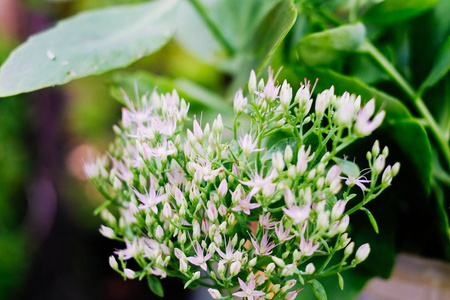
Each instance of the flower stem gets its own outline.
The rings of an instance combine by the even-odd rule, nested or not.
[[[210,29],[213,34],[220,44],[224,47],[228,55],[233,55],[235,51],[231,44],[225,38],[220,30],[217,26],[209,16],[205,8],[202,3],[198,0],[189,0],[197,11],[203,20]]]
[[[364,47],[367,51],[375,60],[391,77],[410,99],[412,103],[419,113],[425,120],[426,124],[437,141],[439,147],[446,162],[448,168],[450,168],[450,149],[443,132],[426,106],[421,98],[403,77],[375,46],[372,45],[369,41],[365,41]]]

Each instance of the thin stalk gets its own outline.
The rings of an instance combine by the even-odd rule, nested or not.
[[[189,0],[197,11],[203,20],[209,28],[215,37],[218,41],[225,49],[229,55],[233,55],[235,51],[231,44],[229,43],[220,30],[207,13],[206,9],[205,8],[202,3],[198,0]]]
[[[365,48],[368,52],[375,60],[391,77],[397,84],[407,95],[410,99],[412,103],[422,117],[426,120],[426,124],[437,141],[439,147],[446,162],[448,168],[450,168],[450,148],[447,142],[444,134],[432,115],[423,101],[417,94],[416,92],[390,62],[386,59],[382,53],[368,41],[365,41]]]

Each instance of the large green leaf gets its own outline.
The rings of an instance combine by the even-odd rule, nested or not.
[[[328,65],[334,62],[344,54],[350,52],[357,51],[364,41],[366,35],[366,31],[364,25],[360,23],[353,25],[345,25],[320,32],[308,35],[301,40],[298,46],[298,51],[301,61],[306,64],[311,66],[322,65]]]
[[[36,90],[42,88],[66,83],[74,79],[96,74],[100,74],[113,69],[124,67],[143,57],[156,51],[166,44],[173,34],[175,27],[176,11],[178,0],[160,0],[144,4],[119,6],[82,13],[76,16],[60,22],[53,28],[33,36],[15,50],[11,54],[0,70],[0,96],[6,96]]]
[[[291,0],[201,0],[207,14],[233,49],[233,53],[227,54],[226,49],[220,45],[199,15],[189,3],[183,3],[181,19],[176,36],[181,45],[194,55],[227,72],[238,77],[232,85],[232,89],[244,83],[248,78],[251,69],[259,69],[281,41],[293,25],[297,15],[295,7]]]
[[[426,192],[429,193],[430,189],[433,161],[433,157],[431,149],[431,145],[426,132],[422,125],[414,119],[404,119],[393,123],[389,124],[383,128],[385,132],[394,138],[398,145],[409,159],[417,171],[416,173]]]
[[[138,71],[133,73],[125,72],[117,72],[112,78],[111,92],[113,97],[122,102],[124,99],[123,91],[131,98],[134,99],[136,91],[141,96],[147,93],[151,93],[156,88],[158,93],[169,93],[176,89],[180,96],[191,102],[191,104],[198,104],[202,106],[202,108],[207,108],[215,113],[220,112],[225,115],[232,112],[232,107],[230,103],[224,101],[222,97],[205,88],[185,79],[172,79],[167,77],[159,76],[143,71]]]
[[[328,69],[301,68],[296,68],[295,72],[299,78],[308,78],[311,80],[318,78],[316,89],[320,91],[334,85],[336,94],[341,94],[347,91],[361,96],[364,102],[374,97],[378,106],[386,111],[386,117],[382,127],[397,143],[415,167],[425,190],[429,191],[430,187],[431,169],[432,163],[431,146],[427,135],[422,125],[417,122],[411,115],[406,107],[399,100],[376,89],[367,85],[356,78],[351,77],[340,74]]]
[[[440,50],[438,55],[430,72],[421,86],[419,90],[421,94],[428,88],[433,86],[449,71],[450,67],[450,37],[448,37],[445,43]]]
[[[365,15],[363,18],[364,22],[377,24],[384,23],[390,23],[399,22],[416,16],[435,6],[440,0],[385,0],[372,7]]]

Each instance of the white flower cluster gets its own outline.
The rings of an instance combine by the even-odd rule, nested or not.
[[[191,129],[183,129],[188,117],[189,105],[175,93],[145,97],[123,109],[121,128],[115,127],[117,138],[110,151],[109,156],[85,165],[86,173],[107,200],[101,213],[105,224],[99,230],[104,236],[124,242],[125,246],[110,257],[110,266],[126,278],[160,277],[173,276],[182,278],[188,286],[206,285],[214,299],[246,298],[295,299],[299,291],[298,286],[315,279],[341,272],[365,260],[371,250],[368,244],[362,245],[351,260],[354,245],[347,232],[351,214],[376,197],[389,185],[399,169],[399,163],[386,167],[387,148],[381,152],[377,141],[367,156],[369,168],[361,172],[356,164],[338,157],[343,149],[360,137],[370,134],[383,121],[384,111],[375,114],[374,99],[361,107],[361,99],[347,93],[336,97],[333,88],[322,92],[313,101],[309,83],[301,85],[294,98],[292,89],[286,81],[279,87],[270,69],[267,84],[262,79],[258,84],[254,71],[250,75],[248,99],[240,89],[234,98],[234,140],[222,140],[224,126],[220,114],[211,125],[193,120]],[[126,265],[133,258],[140,267],[132,270]],[[332,256],[340,257],[339,264],[328,266]],[[241,121],[246,123],[245,129],[239,125]]]

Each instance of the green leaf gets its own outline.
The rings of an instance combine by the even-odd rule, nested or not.
[[[234,92],[237,87],[242,86],[247,80],[251,69],[257,70],[263,68],[264,63],[276,49],[293,25],[297,15],[296,9],[291,0],[218,0],[214,1],[206,0],[201,1],[209,17],[216,25],[221,33],[234,50],[233,54],[227,55],[225,50],[217,41],[193,7],[186,2],[181,5],[181,21],[176,34],[176,38],[184,48],[199,58],[235,76],[235,79],[230,88]]]
[[[435,85],[449,71],[450,67],[450,37],[448,37],[445,43],[441,48],[432,68],[430,72],[424,81],[419,89],[419,94],[423,94],[426,89]]]
[[[136,88],[139,95],[150,93],[156,88],[158,93],[169,93],[176,89],[180,96],[192,103],[200,104],[201,106],[206,107],[210,110],[216,112],[220,112],[223,114],[231,114],[233,110],[230,104],[226,102],[222,97],[209,90],[190,81],[185,79],[172,79],[167,77],[159,76],[143,71],[138,71],[133,73],[125,72],[118,72],[112,77],[111,94],[113,97],[123,103],[124,101],[123,91],[131,98],[135,98]]]
[[[264,162],[271,159],[273,153],[278,152],[278,151],[284,154],[285,150],[288,145],[295,151],[298,141],[296,138],[286,138],[281,140],[280,140],[273,145],[263,156],[261,159],[262,162]]]
[[[147,281],[150,288],[152,292],[156,295],[160,297],[164,297],[164,292],[163,287],[160,281],[157,277],[152,275],[148,275],[147,277]]]
[[[166,44],[173,35],[178,1],[172,0],[165,1],[160,0],[136,5],[127,5],[86,12],[60,22],[53,28],[33,36],[11,53],[7,60],[0,69],[0,97],[12,95],[66,83],[77,78],[103,73],[110,70],[125,67],[137,60],[156,51]]]
[[[348,176],[355,178],[359,177],[360,173],[360,169],[359,169],[358,165],[350,161],[343,159],[341,159],[336,157],[332,159],[338,164],[340,168],[342,173],[346,174]]]
[[[310,66],[326,65],[330,65],[345,54],[351,52],[358,51],[364,40],[366,35],[366,31],[364,25],[360,23],[353,25],[344,25],[339,27],[308,35],[301,40],[298,46],[298,53],[302,62]]]
[[[366,23],[371,23],[378,24],[399,22],[416,16],[435,6],[440,0],[385,0],[372,7],[368,11],[364,16],[363,19]]]
[[[422,125],[417,121],[413,119],[404,119],[392,123],[382,128],[382,132],[384,132],[392,137],[405,155],[414,166],[416,173],[409,176],[417,176],[427,194],[430,193],[433,162],[433,158],[431,144],[426,132]],[[414,148],[414,152],[410,150]]]
[[[362,209],[367,215],[374,229],[377,234],[379,233],[379,230],[378,225],[374,217],[370,211],[366,208],[365,207],[361,207],[361,211]]]
[[[341,290],[344,290],[344,280],[341,274],[339,273],[337,273],[338,278],[339,286]]]
[[[324,288],[320,282],[314,279],[312,282],[311,282],[314,294],[317,298],[317,299],[322,300],[327,300],[327,296]]]

